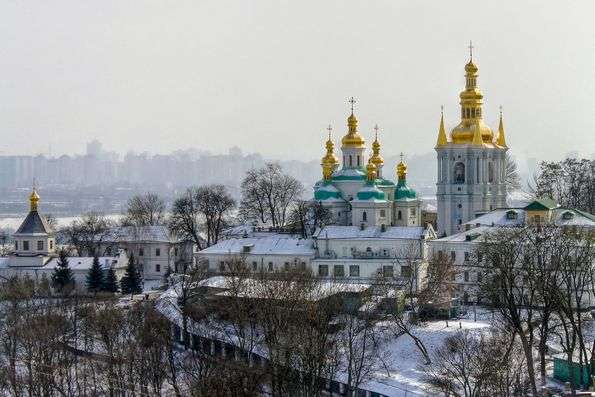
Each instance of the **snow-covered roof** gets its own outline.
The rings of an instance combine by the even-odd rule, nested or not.
[[[489,212],[469,221],[464,224],[474,226],[480,225],[491,226],[521,226],[526,224],[527,211],[523,208],[506,208],[502,209],[497,209]],[[555,225],[564,226],[572,226],[595,227],[595,216],[581,211],[563,208],[552,209],[552,220]],[[510,213],[514,216],[509,216]]]
[[[336,226],[327,226],[317,230],[314,234],[314,238],[327,239],[420,239],[422,236],[427,237],[427,230],[422,227],[410,226],[396,226],[386,227],[383,232],[382,227],[367,227],[363,229],[357,226]]]
[[[309,239],[304,239],[285,234],[273,234],[260,237],[232,238],[221,241],[199,252],[199,255],[206,254],[225,254],[230,255],[241,254],[266,255],[264,254],[283,255],[291,255],[314,256],[313,240]]]
[[[162,225],[156,226],[125,226],[113,228],[109,230],[103,240],[103,241],[114,242],[174,242],[176,241],[175,237],[171,235],[167,227]]]
[[[496,231],[497,229],[490,226],[479,226],[466,231],[454,234],[434,240],[434,242],[470,242],[477,241],[482,236],[487,233]]]
[[[68,260],[69,267],[74,271],[77,270],[87,270],[91,268],[93,263],[93,257],[69,257]],[[106,270],[110,267],[117,267],[124,266],[124,264],[120,262],[120,257],[106,256],[108,257],[99,257],[99,263],[103,270]],[[42,269],[56,269],[58,262],[59,258],[52,258],[49,262],[42,267]]]

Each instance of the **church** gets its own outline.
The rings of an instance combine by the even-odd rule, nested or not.
[[[326,149],[326,153],[321,162],[322,172],[322,179],[314,185],[314,200],[319,202],[332,211],[335,226],[358,226],[364,228],[368,226],[386,227],[391,226],[421,226],[421,201],[414,190],[407,185],[407,167],[402,158],[396,168],[397,180],[396,185],[384,171],[384,160],[380,153],[381,145],[378,139],[378,127],[376,126],[371,156],[366,160],[366,142],[358,130],[358,121],[354,113],[355,100],[351,98],[351,113],[347,120],[347,133],[341,138],[341,164],[334,152],[335,145],[332,139],[330,125]]]
[[[481,215],[498,208],[505,208],[507,193],[505,181],[506,175],[506,156],[507,148],[501,110],[497,137],[483,121],[483,95],[478,86],[478,68],[473,62],[472,46],[470,45],[470,60],[465,66],[465,89],[460,93],[461,119],[458,125],[454,127],[448,137],[445,131],[443,113],[441,116],[436,146],[437,158],[437,202],[438,236],[451,235],[463,231],[463,224]]]

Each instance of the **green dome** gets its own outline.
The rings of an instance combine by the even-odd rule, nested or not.
[[[416,191],[408,187],[405,179],[400,179],[398,182],[396,191],[395,192],[395,200],[410,199],[415,199],[417,196]]]
[[[379,189],[373,184],[369,183],[364,186],[357,194],[357,199],[362,201],[371,200],[385,200],[385,193]]]
[[[341,192],[337,189],[329,182],[323,182],[315,188],[314,195],[314,199],[319,201],[330,200],[342,200]]]

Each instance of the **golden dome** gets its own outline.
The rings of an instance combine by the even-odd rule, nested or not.
[[[477,85],[477,77],[478,67],[470,60],[465,66],[465,75],[466,83],[465,88],[460,94],[461,116],[461,121],[451,132],[451,141],[455,144],[478,144],[479,139],[473,139],[478,129],[483,143],[492,143],[494,136],[493,131],[483,122],[482,115],[483,95]]]
[[[381,145],[378,140],[378,127],[377,125],[374,127],[375,131],[375,139],[373,143],[372,144],[372,149],[373,153],[369,160],[372,163],[378,168],[382,166],[384,163],[384,159],[381,157],[380,152]]]
[[[321,163],[323,170],[323,176],[326,181],[331,178],[332,173],[338,164],[338,158],[334,154],[334,144],[331,137],[332,128],[330,124],[327,129],[328,131],[328,139],[325,144],[326,148],[326,155],[322,158]]]
[[[352,112],[348,119],[348,130],[347,134],[343,137],[341,142],[342,144],[342,148],[365,148],[365,141],[363,137],[358,133],[357,129],[357,125],[358,121]]]
[[[40,197],[34,188],[30,196],[29,195],[30,205],[30,210],[33,211],[37,211],[38,207],[38,204],[40,200]]]
[[[397,166],[397,173],[398,179],[405,179],[407,172],[407,165],[403,162],[402,158],[401,160]]]
[[[369,161],[366,168],[368,181],[373,182],[376,178],[376,174],[377,168],[373,162]]]

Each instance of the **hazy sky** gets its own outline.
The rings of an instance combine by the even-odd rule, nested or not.
[[[370,139],[374,123],[379,123],[385,154],[428,152],[435,144],[441,103],[450,128],[459,121],[458,95],[464,85],[463,68],[468,59],[468,40],[473,40],[486,121],[495,129],[500,103],[504,108],[507,141],[514,152],[540,158],[556,158],[573,149],[589,155],[595,151],[595,7],[594,1],[345,1],[302,0],[284,1],[213,0],[173,1],[63,1],[1,0],[0,9],[0,154],[47,152],[50,144],[54,153],[84,152],[84,144],[96,136],[106,148],[123,152],[132,150],[164,153],[179,148],[195,147],[221,153],[233,145],[274,157],[313,159],[321,157],[326,124],[332,123],[337,140],[346,132],[347,97],[357,97],[356,111],[362,133]]]

